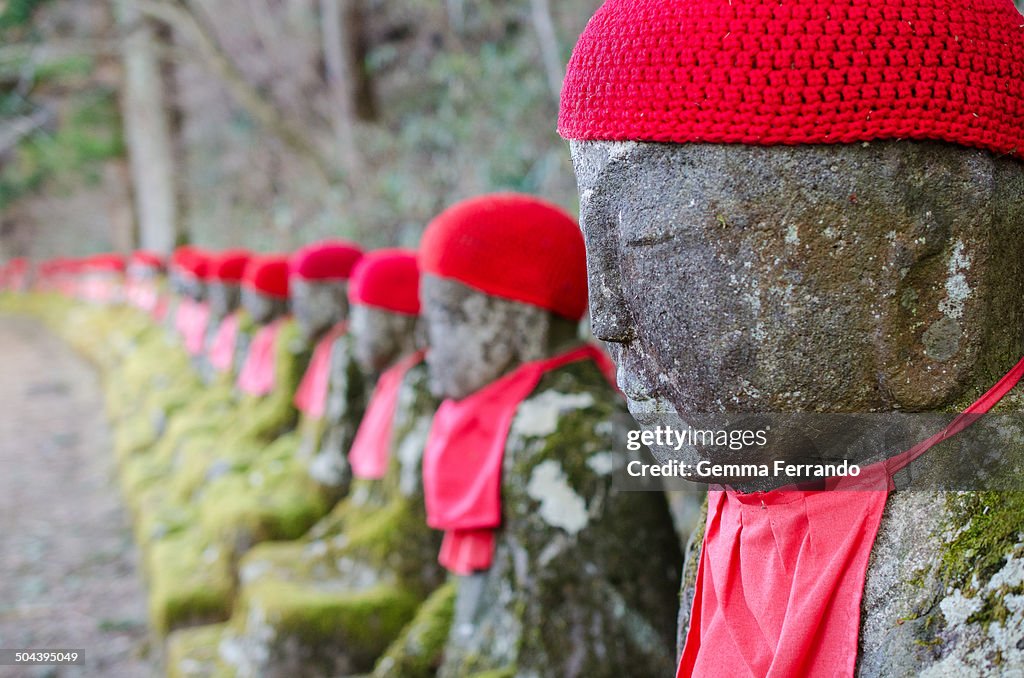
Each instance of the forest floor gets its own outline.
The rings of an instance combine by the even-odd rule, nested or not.
[[[85,665],[72,667],[0,667],[1,678],[104,676],[131,678],[156,675],[147,633],[145,597],[129,524],[116,487],[109,435],[105,422],[99,380],[91,367],[33,319],[0,314],[0,648],[73,649],[84,651]]]

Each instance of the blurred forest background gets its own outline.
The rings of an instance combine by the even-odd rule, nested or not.
[[[415,243],[426,221],[453,200],[488,190],[510,189],[540,194],[576,211],[575,184],[566,144],[555,134],[558,94],[564,67],[576,38],[601,0],[0,0],[0,260],[15,256],[79,255],[141,246],[165,251],[184,240],[211,247],[240,246],[283,251],[327,235],[355,238],[370,246]]]

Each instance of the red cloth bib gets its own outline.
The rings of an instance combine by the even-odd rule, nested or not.
[[[319,419],[324,415],[329,387],[332,348],[335,341],[347,331],[347,323],[343,322],[337,324],[322,338],[317,343],[306,371],[294,396],[293,402],[297,409],[312,419]]]
[[[899,455],[862,469],[861,476],[829,479],[826,490],[805,491],[786,488],[745,494],[726,489],[709,491],[708,512],[688,633],[677,676],[745,678],[839,677],[854,676],[860,625],[860,608],[867,567],[894,474],[936,444],[962,431],[1009,392],[1024,375],[1024,358],[988,392],[956,418],[946,428]]]
[[[203,350],[206,330],[210,314],[210,310],[207,304],[193,302],[187,314],[184,326],[183,338],[186,350],[193,356],[199,356]]]
[[[417,351],[401,359],[381,374],[376,384],[348,455],[354,477],[366,479],[382,479],[386,473],[392,433],[392,427],[400,386],[408,370],[423,361],[424,351]]]
[[[535,388],[544,374],[572,362],[593,359],[607,375],[610,368],[607,356],[594,346],[586,345],[550,359],[526,363],[510,373],[462,400],[445,400],[435,414],[423,457],[423,476],[427,522],[430,527],[446,531],[438,562],[459,575],[486,569],[492,564],[495,541],[493,532],[501,523],[501,471],[507,437],[518,406]]]
[[[208,357],[211,366],[219,373],[225,373],[232,370],[239,326],[239,311],[224,318],[217,329],[211,342]]]
[[[237,386],[244,393],[254,396],[265,396],[273,390],[275,381],[275,348],[277,337],[286,319],[280,318],[257,331],[250,345],[246,359],[237,379]]]

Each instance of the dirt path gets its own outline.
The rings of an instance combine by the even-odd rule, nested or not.
[[[0,314],[0,648],[83,648],[87,664],[79,667],[0,668],[0,676],[106,676],[132,678],[156,674],[148,655],[145,600],[127,519],[113,479],[112,458],[96,375],[84,361],[37,323],[27,319]]]

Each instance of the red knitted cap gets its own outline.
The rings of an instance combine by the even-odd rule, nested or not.
[[[193,246],[182,246],[174,251],[171,262],[173,267],[179,271],[199,280],[206,279],[209,262],[209,254]]]
[[[164,265],[164,259],[158,254],[153,252],[141,250],[136,250],[131,256],[130,264],[143,268],[162,269]]]
[[[348,287],[348,296],[351,303],[374,307],[397,313],[409,315],[418,315],[420,310],[419,291],[419,271],[416,252],[412,250],[398,249],[382,249],[366,254],[354,268]]]
[[[558,128],[563,137],[582,140],[625,140],[759,144],[847,143],[883,139],[935,139],[1024,158],[1024,21],[1010,0],[607,0],[588,24],[573,52],[563,86]]]
[[[532,196],[507,193],[481,196],[461,202],[447,209],[429,224],[422,239],[419,259],[422,272],[456,280],[485,293],[541,307],[573,320],[582,319],[587,303],[587,282],[584,241],[575,220],[557,206]]]
[[[275,298],[286,299],[289,293],[288,272],[288,256],[281,256],[269,255],[252,257],[245,269],[242,281],[243,286],[260,293]]]
[[[112,253],[108,254],[99,254],[91,256],[84,261],[84,268],[93,271],[111,272],[115,273],[124,272],[126,267],[124,256],[117,254]]]
[[[331,240],[311,244],[299,249],[292,257],[290,262],[291,274],[302,279],[314,281],[343,280],[349,278],[353,268],[363,255],[362,251],[358,245],[344,240]]]
[[[248,250],[229,250],[221,252],[212,256],[209,268],[209,278],[216,281],[237,284],[241,281],[248,263],[252,256]]]

